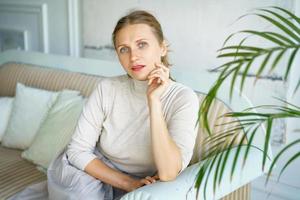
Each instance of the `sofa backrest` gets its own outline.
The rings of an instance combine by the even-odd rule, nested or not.
[[[80,73],[78,72],[64,71],[60,69],[56,69],[19,63],[5,63],[0,68],[0,96],[15,96],[15,88],[18,81],[28,86],[37,87],[43,89],[55,91],[61,90],[66,88],[81,91],[82,96],[89,96],[98,83],[103,77],[87,74]],[[212,105],[211,109],[208,116],[212,133],[213,134],[220,134],[224,131],[229,129],[233,124],[222,126],[217,126],[218,124],[222,124],[234,120],[229,118],[221,117],[219,116],[231,111],[221,100],[215,100]],[[191,163],[195,163],[205,157],[215,144],[216,143],[207,143],[208,135],[207,131],[200,127],[198,133],[193,155]],[[226,144],[225,140],[230,142],[234,135],[239,134],[238,132],[233,132],[233,136],[224,138],[224,141],[219,146]],[[202,93],[196,92],[200,102],[200,105],[206,95]],[[236,143],[242,137],[238,137],[235,142]]]
[[[218,99],[215,99],[212,104],[208,114],[208,119],[209,125],[211,132],[211,137],[209,134],[204,128],[200,126],[198,132],[193,154],[192,160],[191,160],[190,164],[193,164],[199,161],[204,159],[209,153],[214,151],[214,150],[227,148],[232,141],[234,147],[243,139],[243,144],[247,143],[247,138],[243,137],[244,136],[244,132],[237,130],[232,129],[239,124],[238,120],[235,118],[224,117],[223,115],[227,113],[232,111],[224,102]],[[196,92],[199,99],[200,105],[206,96],[204,93]],[[217,137],[217,140],[213,139]]]
[[[61,90],[66,88],[80,91],[82,95],[86,97],[89,96],[98,83],[103,77],[75,72],[66,71],[43,67],[26,64],[16,63],[4,63],[0,68],[0,96],[14,96],[17,82],[19,82],[32,87],[37,87],[43,89],[55,91]]]

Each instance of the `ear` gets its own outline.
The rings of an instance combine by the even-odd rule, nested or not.
[[[161,45],[162,52],[161,56],[164,57],[162,56],[166,56],[168,49],[166,40],[163,40],[162,44]]]

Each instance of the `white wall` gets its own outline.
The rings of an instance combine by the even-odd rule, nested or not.
[[[27,32],[28,36],[28,51],[38,51],[48,53],[68,55],[73,55],[75,56],[80,54],[80,39],[79,22],[76,17],[79,13],[78,6],[78,0],[4,0],[0,0],[0,29],[13,29]]]

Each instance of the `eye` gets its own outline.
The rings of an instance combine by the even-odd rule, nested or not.
[[[121,47],[119,50],[119,51],[122,55],[122,53],[127,53],[129,51],[128,47]]]
[[[147,46],[147,43],[145,42],[139,42],[138,45],[139,48],[143,48]]]

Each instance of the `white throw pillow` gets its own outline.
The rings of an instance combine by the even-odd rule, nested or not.
[[[0,143],[7,127],[8,122],[10,117],[11,112],[13,103],[13,97],[0,97]]]
[[[57,100],[48,113],[47,118],[43,122],[40,127],[30,147],[22,153],[22,157],[36,164],[41,166],[46,169],[49,165],[52,159],[54,159],[65,147],[69,142],[73,134],[83,107],[84,101],[81,96],[78,96],[79,92],[65,90],[60,93]]]
[[[4,135],[2,139],[2,145],[6,147],[21,149],[25,149],[29,147],[33,140],[38,129],[39,129],[40,125],[45,118],[48,111],[51,107],[57,98],[59,92],[53,92],[35,88],[28,87],[20,83],[17,83],[15,101],[14,99],[13,106],[11,116],[6,130]]]

